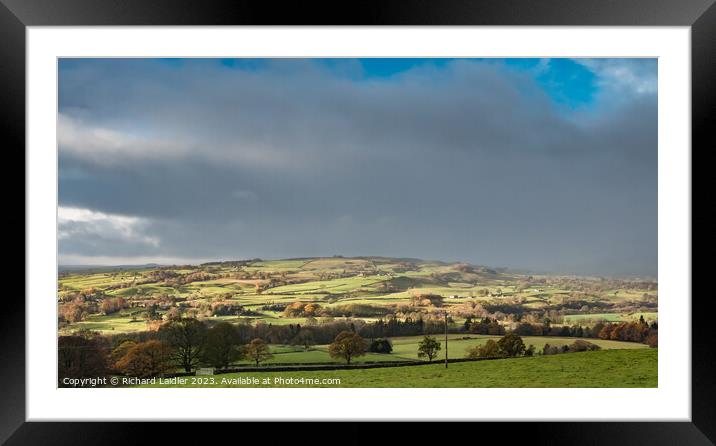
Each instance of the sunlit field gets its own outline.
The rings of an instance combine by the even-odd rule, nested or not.
[[[228,321],[232,323],[263,323],[275,325],[308,324],[351,319],[374,321],[392,314],[419,311],[428,315],[447,309],[451,314],[451,324],[458,326],[476,308],[484,313],[525,314],[532,312],[548,313],[551,325],[594,324],[600,322],[635,321],[642,315],[649,322],[657,320],[658,293],[655,282],[619,280],[603,281],[586,277],[558,276],[529,276],[481,267],[406,259],[374,258],[317,258],[271,261],[250,261],[126,270],[118,269],[73,271],[60,273],[58,294],[61,315],[80,296],[96,305],[85,304],[74,316],[60,321],[60,333],[86,329],[110,335],[147,330],[146,310],[154,304],[159,315],[166,315],[172,307],[183,314],[209,321]],[[286,314],[284,309],[295,302],[314,303],[321,309],[313,314]],[[416,298],[422,295],[436,295],[442,298],[441,304],[416,308]],[[123,298],[122,307],[106,315],[100,307],[104,299]],[[218,303],[231,307],[227,313],[215,312]],[[512,316],[505,324],[515,324]]]
[[[355,370],[272,372],[250,372],[216,375],[202,378],[202,383],[192,383],[188,377],[185,385],[151,385],[139,387],[357,387],[452,387],[461,388],[470,387],[527,388],[550,387],[657,387],[657,349],[641,350],[609,350],[539,357],[458,363],[450,364],[447,370],[442,364]],[[270,384],[248,385],[231,381],[249,377],[260,379],[269,378]],[[333,381],[329,384],[320,384],[323,379],[340,380],[340,385]],[[286,384],[286,379],[295,379],[297,384]],[[316,384],[306,385],[306,380],[315,380]],[[275,381],[282,377],[285,381]]]

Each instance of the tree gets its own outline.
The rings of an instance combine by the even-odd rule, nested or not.
[[[463,330],[466,331],[470,331],[470,329],[472,322],[472,318],[469,316],[468,316],[465,321],[463,325]]]
[[[244,350],[244,354],[247,359],[253,360],[258,368],[260,362],[270,359],[273,355],[270,353],[268,345],[261,339],[257,338],[252,340],[249,344],[247,344]]]
[[[241,357],[242,352],[239,346],[239,339],[237,330],[233,325],[227,322],[220,322],[207,331],[206,340],[202,356],[202,361],[206,364],[216,368],[226,368],[233,362]]]
[[[466,357],[474,359],[482,357],[483,358],[489,358],[498,357],[502,356],[498,344],[494,340],[490,339],[483,345],[477,345],[467,350]]]
[[[299,323],[297,331],[298,332],[291,340],[291,345],[302,345],[304,348],[304,350],[308,350],[310,346],[315,344],[315,341],[311,332],[307,330],[301,330]]]
[[[561,353],[561,351],[559,347],[555,346],[552,346],[548,343],[544,345],[542,353],[544,355],[553,355]]]
[[[136,340],[128,339],[122,341],[118,346],[113,349],[110,356],[111,364],[115,369],[119,369],[117,363],[126,355],[129,350],[137,344]]]
[[[61,384],[63,378],[73,378],[96,377],[105,375],[107,371],[107,348],[105,339],[95,335],[74,335],[72,336],[60,336],[58,339],[58,375]]]
[[[597,345],[581,339],[574,341],[569,347],[569,353],[600,350],[600,347]]]
[[[159,335],[160,339],[168,343],[173,350],[172,357],[186,372],[190,372],[199,363],[204,345],[206,334],[206,326],[201,322],[193,318],[180,318],[169,322],[165,325],[161,327]]]
[[[369,349],[370,352],[388,354],[392,352],[392,343],[387,339],[379,338],[371,342]]]
[[[164,373],[172,368],[172,352],[170,347],[161,341],[151,340],[133,345],[121,359],[115,365],[120,371],[129,376],[140,377],[152,377]]]
[[[524,357],[525,356],[529,357],[534,356],[536,350],[534,345],[530,344],[527,348],[524,353]]]
[[[115,311],[116,311],[116,309],[110,299],[107,299],[103,300],[100,306],[102,312],[106,315],[108,315]]]
[[[86,313],[85,309],[83,304],[79,303],[69,303],[71,304],[60,305],[60,313],[65,320],[70,323],[81,321],[85,317]]]
[[[170,321],[172,320],[181,319],[182,315],[182,310],[180,307],[174,306],[169,309],[166,314],[166,319]]]
[[[158,311],[158,307],[156,303],[153,303],[144,315],[145,319],[149,321],[161,320],[162,316],[161,315]]]
[[[347,364],[350,364],[351,359],[354,357],[365,355],[366,349],[365,343],[362,337],[356,333],[349,331],[343,331],[337,335],[333,343],[330,344],[328,348],[329,355],[334,358],[341,358],[345,360]]]
[[[603,326],[603,327],[599,332],[598,337],[601,339],[609,339],[611,334],[611,330],[612,326],[608,324]]]
[[[121,296],[114,298],[105,298],[102,302],[100,306],[100,310],[106,315],[119,311],[127,306],[126,302]]]
[[[434,338],[430,336],[425,336],[423,340],[419,342],[418,349],[418,357],[421,358],[427,357],[429,362],[433,359],[441,349],[441,343]]]
[[[321,310],[321,306],[319,304],[313,303],[309,303],[303,308],[303,312],[305,317],[314,316],[318,315],[319,311]]]
[[[500,339],[497,343],[503,356],[512,357],[522,356],[526,349],[526,347],[522,339],[518,334],[514,333],[508,333]]]

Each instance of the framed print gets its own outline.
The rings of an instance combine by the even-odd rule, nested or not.
[[[517,422],[513,440],[566,444],[598,442],[714,444],[714,386],[708,300],[691,289],[692,147],[710,147],[715,10],[711,2],[544,2],[460,3],[390,2],[363,4],[349,18],[318,6],[273,8],[250,2],[197,5],[65,1],[2,2],[5,146],[26,154],[26,300],[8,299],[3,334],[3,437],[10,444],[54,441],[69,444],[126,442],[141,434],[138,421],[444,421]],[[182,431],[162,427],[170,439],[204,441],[201,425]],[[277,429],[275,441],[291,441],[289,429]]]

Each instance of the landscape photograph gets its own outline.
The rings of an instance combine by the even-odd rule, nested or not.
[[[468,58],[339,58],[311,59],[289,58],[62,58],[58,59],[57,346],[57,386],[72,388],[291,388],[658,388],[657,59],[645,58]]]

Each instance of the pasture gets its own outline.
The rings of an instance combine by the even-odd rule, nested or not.
[[[328,345],[319,345],[311,346],[307,349],[301,346],[271,345],[270,350],[274,357],[264,363],[268,365],[280,363],[343,363],[343,361],[331,358],[328,353]],[[393,348],[393,352],[389,354],[367,353],[363,356],[354,358],[351,363],[394,361],[411,361],[420,360],[417,355],[418,345],[424,336],[407,336],[390,338]],[[499,340],[500,336],[474,335],[465,336],[461,335],[448,335],[448,358],[457,359],[464,358],[468,349],[478,345],[482,345],[490,339]],[[538,337],[526,336],[522,338],[526,346],[533,345],[539,352],[547,344],[560,347],[571,344],[579,338],[542,336]],[[587,341],[598,345],[604,350],[619,349],[648,349],[648,345],[637,343],[595,339],[586,339]],[[444,336],[437,335],[433,336],[441,343],[441,350],[436,358],[441,359],[445,357],[445,347]],[[250,361],[240,361],[235,364],[248,364]]]
[[[161,385],[157,384],[137,387],[247,387],[232,380],[242,377],[269,378],[270,384],[260,385],[256,387],[302,387],[407,388],[432,387],[441,388],[570,388],[641,388],[658,386],[657,371],[658,349],[633,349],[629,350],[609,350],[520,358],[458,363],[450,364],[448,370],[441,364],[354,370],[272,372],[247,372],[215,375],[210,377],[214,384]],[[276,383],[275,378],[304,379],[304,383],[291,385]],[[341,384],[321,384],[322,379],[339,379]],[[317,381],[307,386],[306,379]]]
[[[642,315],[647,322],[652,322],[658,320],[658,314],[655,312],[638,312],[634,313],[606,313],[565,315],[564,320],[566,324],[577,324],[591,322],[591,323],[602,322],[629,322],[638,320]]]
[[[453,359],[464,358],[467,350],[477,345],[483,345],[490,339],[499,340],[500,336],[475,335],[448,335],[448,358]],[[417,355],[418,343],[424,338],[420,336],[411,336],[409,337],[392,338],[393,350],[391,356],[397,356],[408,359],[418,359]],[[542,336],[522,336],[525,346],[534,345],[539,352],[547,344],[560,347],[571,344],[579,338]],[[598,345],[603,349],[644,349],[649,347],[644,344],[597,339],[585,339],[586,341]],[[443,359],[445,346],[444,335],[434,335],[435,339],[441,343],[441,350],[438,357]]]
[[[625,322],[635,320],[642,314],[649,323],[658,319],[656,282],[564,276],[534,276],[464,264],[378,257],[343,258],[342,257],[277,260],[252,260],[195,265],[63,270],[58,277],[58,306],[80,306],[69,321],[60,320],[60,334],[88,328],[103,333],[129,333],[148,329],[143,317],[154,303],[163,319],[172,306],[181,314],[200,319],[256,324],[260,322],[276,325],[319,323],[348,315],[339,310],[331,312],[332,308],[349,305],[362,305],[376,310],[354,319],[373,322],[377,316],[395,314],[397,318],[447,311],[453,316],[454,326],[462,323],[468,315],[474,318],[488,317],[496,319],[509,330],[525,315],[532,313],[534,322],[548,318],[553,326],[592,325],[601,322]],[[283,309],[296,302],[315,303],[322,309],[309,319],[303,314],[283,315]],[[118,313],[105,314],[100,307],[104,299],[123,298],[125,308]],[[414,298],[426,295],[441,295],[442,302],[433,307],[416,304]],[[228,313],[214,314],[213,309],[220,304],[243,308],[243,313],[235,309]],[[130,309],[138,321],[127,315]]]

